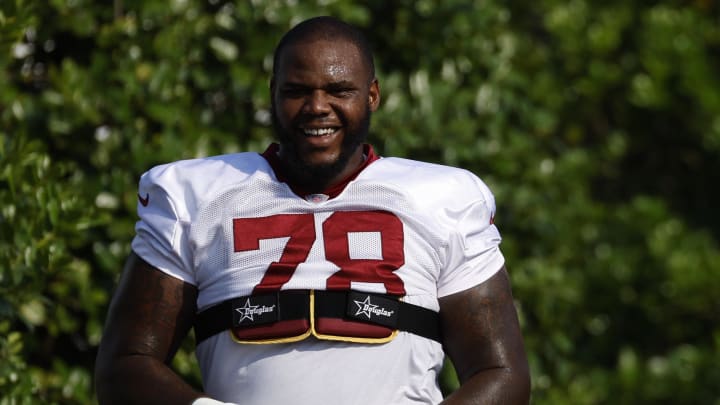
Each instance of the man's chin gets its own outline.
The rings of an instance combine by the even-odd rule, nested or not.
[[[326,168],[331,168],[336,166],[341,157],[339,153],[335,154],[315,153],[307,153],[297,157],[300,163],[300,164],[312,170],[322,170]]]
[[[340,159],[340,156],[333,159],[303,159],[302,161],[298,161],[295,168],[306,176],[314,177],[318,180],[325,179],[329,179],[335,176],[338,172],[342,171],[347,162]]]

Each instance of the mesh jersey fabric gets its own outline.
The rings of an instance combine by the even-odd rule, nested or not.
[[[153,168],[140,178],[139,193],[147,204],[138,204],[139,219],[132,248],[139,256],[162,271],[198,287],[198,310],[263,289],[346,289],[403,295],[404,301],[438,311],[438,298],[470,288],[490,278],[505,262],[499,247],[501,237],[493,222],[495,203],[489,188],[471,172],[462,169],[398,158],[382,158],[371,163],[334,198],[311,202],[293,193],[286,183],[279,182],[268,162],[260,154],[248,152],[175,162]],[[219,333],[198,345],[197,352],[206,392],[219,400],[250,404],[283,403],[405,404],[437,403],[442,399],[436,380],[444,357],[439,343],[402,331],[392,342],[376,345],[322,341],[312,338],[296,343],[268,345],[241,345],[232,341],[228,333]]]

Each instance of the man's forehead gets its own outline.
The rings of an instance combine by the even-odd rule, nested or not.
[[[346,63],[362,63],[362,58],[360,52],[356,45],[351,42],[346,40],[316,39],[317,40],[298,41],[288,44],[282,52],[280,56],[280,61],[289,57],[294,57],[306,55],[314,55],[318,57],[322,56],[327,58],[340,57],[346,58],[351,57]]]
[[[346,75],[367,74],[367,67],[357,46],[352,42],[345,40],[338,40],[318,39],[314,40],[297,41],[287,45],[280,55],[278,69],[286,74],[299,70],[320,68],[328,74],[339,75]]]

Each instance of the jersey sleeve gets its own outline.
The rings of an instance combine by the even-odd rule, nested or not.
[[[162,177],[152,169],[140,178],[138,195],[139,201],[137,207],[139,218],[135,226],[136,234],[131,245],[134,252],[151,265],[168,274],[191,284],[196,285],[192,264],[191,254],[187,241],[187,226],[189,222],[182,211],[183,203],[178,198],[173,198],[167,187],[162,186]]]
[[[448,241],[446,265],[441,274],[438,283],[438,298],[465,290],[482,283],[488,279],[501,269],[505,262],[499,246],[501,241],[500,233],[494,224],[495,206],[494,197],[488,187],[474,175],[470,175],[473,183],[461,195],[472,196],[467,202],[456,210],[452,210],[445,215],[453,220],[454,224]]]

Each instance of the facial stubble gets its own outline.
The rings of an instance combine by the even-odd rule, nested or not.
[[[294,184],[310,192],[320,192],[324,191],[337,174],[346,168],[351,158],[358,148],[366,142],[369,132],[371,111],[369,105],[355,129],[344,126],[345,133],[342,141],[340,154],[335,161],[321,164],[313,164],[306,161],[293,140],[294,130],[282,126],[273,107],[271,114],[273,128],[282,150],[282,162],[285,176]]]

